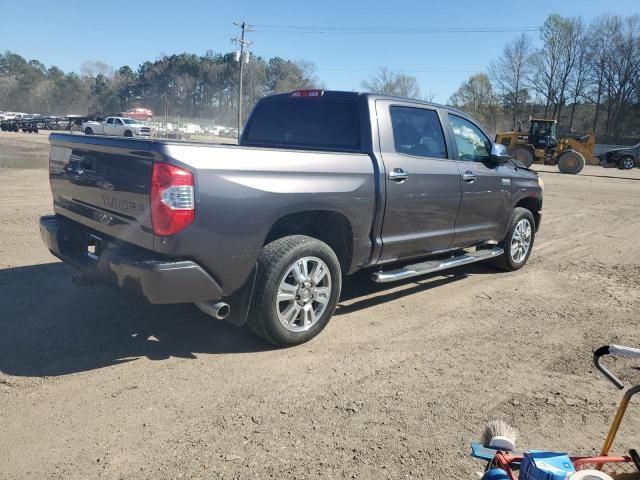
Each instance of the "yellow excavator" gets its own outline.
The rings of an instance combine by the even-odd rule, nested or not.
[[[521,126],[517,131],[505,132],[496,134],[495,142],[505,146],[513,157],[528,167],[535,163],[539,163],[547,165],[557,165],[561,173],[576,174],[583,170],[585,164],[599,165],[599,161],[593,154],[593,149],[595,142],[595,134],[591,133],[581,137],[567,137],[558,139],[556,134],[557,126],[557,120],[529,118],[530,126],[528,134],[523,134]]]

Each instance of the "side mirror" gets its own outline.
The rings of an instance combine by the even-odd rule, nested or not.
[[[491,148],[490,157],[491,161],[497,164],[501,164],[505,163],[509,161],[511,157],[508,152],[508,151],[505,145],[493,143]]]

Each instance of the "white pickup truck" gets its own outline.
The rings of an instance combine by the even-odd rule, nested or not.
[[[147,125],[141,123],[133,119],[121,117],[107,117],[104,122],[91,121],[83,122],[82,129],[86,135],[106,135],[113,136],[136,137],[149,137],[151,134],[151,128]]]

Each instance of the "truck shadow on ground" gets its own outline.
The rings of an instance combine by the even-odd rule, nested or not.
[[[163,360],[171,357],[196,358],[195,354],[227,354],[266,351],[275,348],[249,332],[248,328],[239,328],[212,319],[191,305],[152,305],[142,298],[105,286],[78,288],[71,285],[72,270],[60,263],[52,263],[0,270],[0,372],[11,375],[37,377],[62,375],[96,369],[135,360],[142,357],[154,360]],[[463,278],[470,272],[483,273],[486,267],[472,266],[448,276],[414,279],[399,283],[380,285],[370,281],[368,271],[345,278],[342,297],[335,315],[339,316],[393,300]]]

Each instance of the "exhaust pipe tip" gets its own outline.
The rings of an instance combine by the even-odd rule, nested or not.
[[[230,307],[227,303],[221,302],[214,305],[215,314],[215,318],[219,320],[224,320],[230,313]]]
[[[224,302],[219,302],[212,304],[209,302],[200,302],[195,304],[200,310],[218,320],[223,320],[227,318],[230,313],[230,305]]]

